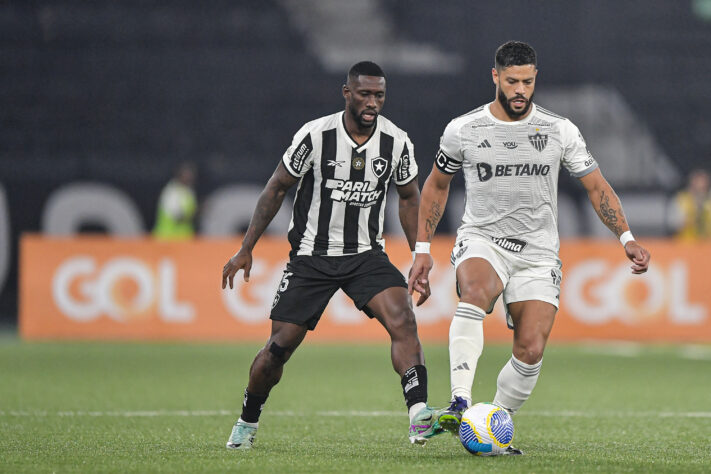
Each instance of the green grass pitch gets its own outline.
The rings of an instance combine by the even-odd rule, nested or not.
[[[685,472],[711,472],[711,346],[550,346],[547,351],[537,389],[515,418],[515,443],[526,455],[483,459],[468,454],[453,436],[441,435],[422,447],[410,445],[406,437],[408,425],[398,377],[391,369],[388,345],[318,345],[305,342],[287,365],[282,382],[275,388],[263,414],[253,451],[227,451],[224,446],[240,407],[248,370],[258,345],[231,344],[23,343],[11,336],[0,339],[0,472],[438,472]],[[493,398],[497,373],[510,354],[510,346],[488,345],[480,360],[473,398],[487,402]],[[429,372],[430,405],[443,406],[449,397],[447,351],[446,345],[424,344]]]

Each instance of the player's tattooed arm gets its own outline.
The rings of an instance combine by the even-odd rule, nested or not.
[[[453,175],[445,174],[434,167],[427,179],[423,187],[420,203],[417,241],[426,242],[431,241],[435,233],[436,228],[442,217],[448,198],[449,188]]]
[[[597,168],[596,170],[581,178],[580,180],[587,192],[592,205],[602,222],[619,238],[624,232],[629,230],[629,226],[625,217],[620,200],[610,185]]]
[[[268,182],[260,195],[252,217],[245,235],[242,246],[250,251],[253,249],[257,241],[261,236],[280,208],[287,192],[298,180],[289,174],[284,167],[283,163],[280,162],[277,168]]]
[[[441,172],[434,166],[422,189],[419,209],[417,237],[417,242],[430,242],[434,235],[435,230],[440,220],[447,201],[450,183],[453,176]],[[425,302],[430,295],[429,280],[429,273],[433,266],[434,262],[430,254],[417,253],[408,276],[408,290],[411,295],[415,290],[421,295],[415,305],[419,306]]]
[[[428,213],[426,213],[427,217],[425,220],[425,233],[427,241],[431,241],[434,235],[437,226],[441,218],[442,214],[441,206],[439,202],[433,201],[431,205]]]
[[[579,179],[588,193],[590,201],[601,220],[618,238],[625,232],[630,230],[619,199],[610,185],[604,178],[598,168]],[[634,240],[626,242],[624,248],[626,255],[632,262],[632,273],[641,274],[647,271],[651,257],[651,253]]]
[[[597,211],[603,223],[619,238],[625,230],[623,229],[629,229],[618,197],[612,191],[612,200],[610,199],[610,195],[603,190],[600,193],[599,209]]]

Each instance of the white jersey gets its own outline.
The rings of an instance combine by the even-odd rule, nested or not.
[[[368,140],[360,146],[351,138],[343,123],[343,111],[306,123],[295,135],[291,145],[283,155],[282,162],[289,173],[299,179],[288,236],[292,248],[291,255],[318,255],[337,256],[357,254],[373,249],[384,249],[383,226],[387,188],[392,181],[398,186],[404,186],[416,179],[418,172],[413,146],[407,134],[382,115],[378,116],[376,126]]]
[[[472,235],[483,236],[503,248],[527,260],[558,259],[559,243],[557,228],[557,183],[561,163],[575,177],[582,177],[596,169],[598,165],[587,149],[582,135],[571,121],[532,104],[530,113],[524,120],[512,122],[499,121],[491,113],[487,104],[451,121],[446,128],[442,137],[435,164],[439,170],[450,175],[463,169],[466,186],[466,205],[461,225],[457,233],[457,241]]]

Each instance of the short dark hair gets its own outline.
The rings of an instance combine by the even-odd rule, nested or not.
[[[537,59],[535,50],[527,43],[516,41],[508,41],[500,46],[497,50],[495,56],[495,66],[497,69],[504,68],[511,66],[519,66],[532,64],[535,68],[537,65]]]
[[[384,73],[380,66],[373,62],[369,61],[363,61],[355,64],[350,68],[347,79],[357,79],[358,76],[364,75],[368,76],[385,77]]]

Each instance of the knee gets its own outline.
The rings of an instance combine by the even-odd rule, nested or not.
[[[489,308],[492,298],[487,290],[480,285],[470,284],[460,284],[460,301],[471,304],[484,309]]]
[[[257,360],[260,362],[259,365],[262,371],[269,373],[280,370],[283,365],[287,362],[291,355],[291,351],[279,345],[273,341],[269,341],[265,347],[261,349],[257,356]]]
[[[390,315],[388,323],[388,330],[393,338],[401,338],[414,336],[417,337],[417,333],[416,320],[414,312],[410,307],[405,306],[395,309]]]
[[[520,340],[515,342],[513,350],[513,355],[520,361],[530,365],[538,363],[542,359],[545,346],[545,340],[541,337],[525,337]]]

